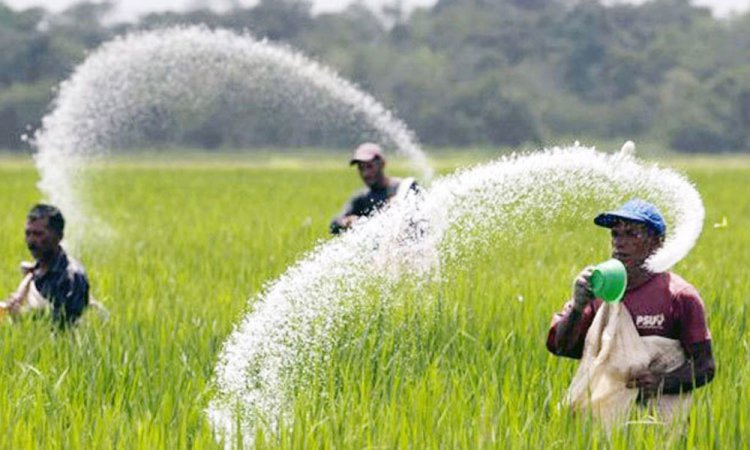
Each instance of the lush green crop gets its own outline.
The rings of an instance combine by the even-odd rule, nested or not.
[[[716,381],[697,392],[689,426],[683,435],[652,424],[632,424],[614,433],[610,440],[585,417],[574,418],[559,406],[576,363],[549,355],[543,346],[550,317],[565,301],[573,276],[585,265],[608,257],[608,233],[570,219],[531,228],[516,240],[501,239],[464,261],[452,261],[441,281],[416,289],[408,285],[391,296],[400,300],[391,308],[381,308],[376,298],[363,300],[365,312],[348,324],[331,360],[309,387],[297,393],[293,424],[280,430],[259,430],[257,447],[310,448],[572,448],[608,446],[615,448],[659,448],[665,442],[678,447],[742,448],[750,445],[750,341],[747,336],[749,279],[746,266],[750,237],[750,201],[747,194],[748,164],[717,162],[684,166],[704,198],[708,219],[696,249],[674,269],[700,289],[708,310],[718,368]],[[114,232],[107,240],[81,243],[76,254],[88,268],[94,294],[112,313],[107,322],[90,310],[78,330],[56,336],[45,320],[0,323],[0,446],[9,448],[219,448],[203,412],[212,394],[211,377],[223,340],[249,308],[248,300],[327,235],[328,221],[359,182],[353,170],[307,159],[295,164],[233,165],[225,160],[219,163],[195,161],[179,166],[162,162],[154,166],[118,162],[92,169],[88,201]],[[34,168],[28,163],[0,163],[0,195],[4,206],[0,219],[0,290],[10,293],[19,281],[18,262],[28,258],[21,232],[26,210],[39,199]],[[727,226],[714,228],[725,216]]]

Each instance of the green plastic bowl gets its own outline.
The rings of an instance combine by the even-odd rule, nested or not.
[[[618,259],[611,259],[595,266],[590,279],[590,284],[592,291],[597,298],[610,303],[615,303],[620,301],[624,295],[627,284],[627,274],[625,266]]]

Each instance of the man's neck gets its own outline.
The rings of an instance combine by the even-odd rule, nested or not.
[[[53,252],[41,259],[37,261],[37,268],[39,274],[46,274],[49,270],[51,266],[54,262],[58,258],[60,254],[62,249],[58,246]]]
[[[649,281],[653,278],[655,274],[646,269],[641,267],[628,272],[628,279],[627,290],[632,290],[637,288],[641,286]]]
[[[385,176],[384,176],[378,180],[373,187],[370,188],[373,190],[382,190],[387,189],[390,183],[390,181],[389,177]]]

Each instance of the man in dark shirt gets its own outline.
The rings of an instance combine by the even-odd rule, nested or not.
[[[680,341],[687,361],[674,371],[664,374],[653,373],[648,370],[633,375],[627,386],[639,388],[639,398],[644,401],[660,393],[673,394],[690,391],[711,381],[716,370],[712,354],[711,337],[707,324],[703,301],[694,287],[673,272],[653,273],[646,268],[645,262],[663,243],[666,227],[663,217],[652,204],[636,199],[626,203],[618,210],[601,214],[595,218],[594,224],[611,229],[612,257],[621,261],[627,269],[627,286],[622,302],[632,316],[640,336],[661,336]],[[591,267],[587,267],[577,277],[574,284],[573,297],[560,313],[555,314],[547,337],[547,349],[555,355],[581,359],[586,334],[602,302],[595,298],[590,288]]]
[[[365,143],[356,148],[350,161],[350,165],[356,164],[361,178],[367,187],[353,195],[345,205],[339,215],[334,218],[330,225],[330,233],[338,234],[352,227],[355,222],[361,217],[368,216],[384,206],[397,194],[402,183],[409,183],[409,189],[416,190],[418,185],[411,179],[403,180],[393,177],[389,177],[384,173],[385,160],[382,150],[376,143]]]
[[[12,312],[19,313],[25,303],[29,303],[30,297],[41,297],[41,304],[46,300],[51,308],[53,320],[62,328],[77,321],[89,303],[89,284],[84,268],[74,259],[68,256],[60,244],[64,234],[65,220],[58,208],[49,205],[39,204],[33,207],[28,214],[25,229],[26,244],[35,261],[34,265],[22,266],[25,276],[32,282],[12,296],[6,307]]]

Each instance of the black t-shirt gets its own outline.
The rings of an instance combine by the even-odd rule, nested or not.
[[[359,191],[350,197],[340,213],[333,219],[330,225],[330,230],[332,234],[338,234],[346,229],[342,226],[341,221],[344,217],[351,215],[360,217],[369,216],[387,204],[388,200],[396,194],[402,180],[398,178],[390,178],[389,183],[387,187],[374,189],[366,188]],[[410,189],[415,190],[419,189],[416,182],[412,182]]]
[[[76,321],[81,315],[89,302],[89,286],[86,274],[80,263],[73,259],[68,257],[62,249],[59,254],[51,264],[47,272],[43,274],[38,272],[38,268],[34,270],[34,283],[38,292],[53,305],[53,318],[61,327]]]

